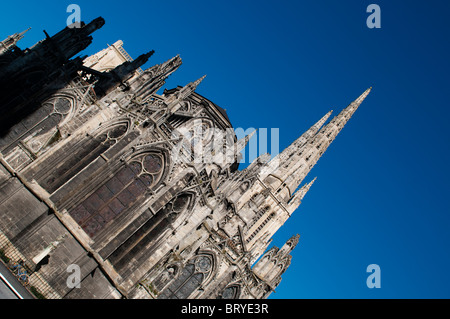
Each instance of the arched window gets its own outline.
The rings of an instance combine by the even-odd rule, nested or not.
[[[187,264],[183,269],[179,277],[174,280],[158,297],[158,299],[187,299],[194,291],[198,289],[206,278],[211,274],[213,266],[213,260],[211,255],[201,254],[196,257]]]
[[[90,237],[93,237],[109,223],[113,219],[137,202],[148,190],[154,188],[159,182],[162,176],[164,160],[162,155],[158,153],[146,153],[132,159],[129,163],[125,164],[114,176],[107,181],[91,195],[85,200],[71,211],[70,214]]]
[[[37,154],[43,151],[60,137],[57,127],[61,123],[67,118],[74,108],[72,99],[64,96],[60,96],[45,101],[37,110],[30,114],[19,123],[12,127],[9,134],[0,143],[0,150],[7,146],[10,148],[15,146],[21,141],[32,153]]]
[[[55,135],[59,134],[58,125],[63,122],[72,110],[72,101],[64,97],[57,97],[59,98],[52,99],[43,103],[42,107],[35,113],[36,117],[28,118],[31,120],[39,120],[29,132],[29,138],[25,138],[24,141],[33,153],[38,153],[51,144],[51,142],[57,139]]]
[[[146,252],[147,248],[153,240],[156,240],[165,230],[169,229],[169,227],[175,220],[192,206],[194,199],[194,195],[191,193],[180,193],[160,210],[123,243],[107,258],[117,271],[128,265],[131,259],[138,259],[141,254]]]
[[[89,136],[81,142],[73,146],[74,152],[68,157],[66,157],[64,163],[55,163],[55,168],[51,170],[35,174],[36,175],[32,177],[37,180],[42,187],[50,193],[54,192],[98,157],[105,152],[120,140],[125,135],[128,130],[128,123],[126,122],[108,128],[94,137]],[[59,153],[54,155],[59,157]],[[67,153],[66,148],[63,152]]]
[[[157,291],[161,291],[167,284],[170,281],[177,275],[178,267],[174,265],[169,265],[171,266],[166,267],[164,271],[159,275],[157,277],[152,283],[152,285]]]
[[[231,285],[223,290],[223,291],[219,297],[221,299],[238,299],[240,294],[240,289],[239,285]]]

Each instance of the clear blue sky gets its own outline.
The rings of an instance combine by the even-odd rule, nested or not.
[[[273,239],[279,247],[293,234],[301,234],[300,243],[294,251],[292,264],[272,298],[450,298],[449,167],[449,140],[448,119],[450,114],[448,101],[450,65],[448,16],[450,11],[450,1],[383,1],[377,0],[317,1],[73,1],[38,1],[2,2],[0,16],[0,38],[33,27],[20,45],[27,48],[44,37],[43,28],[53,35],[65,26],[67,4],[80,4],[84,22],[102,15],[107,24],[94,34],[94,43],[83,54],[91,54],[121,38],[131,56],[135,57],[152,49],[156,51],[148,66],[164,61],[179,53],[185,64],[168,80],[167,88],[185,84],[207,74],[198,92],[226,109],[234,127],[280,128],[280,149],[284,148],[332,108],[337,113],[371,85],[372,92],[308,177],[319,177],[301,206]],[[371,2],[381,6],[381,29],[368,29],[366,8]],[[381,267],[381,289],[368,289],[366,267],[374,263]]]

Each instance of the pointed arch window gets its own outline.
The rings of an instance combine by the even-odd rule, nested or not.
[[[37,135],[41,135],[46,133],[57,126],[60,123],[68,116],[72,109],[72,104],[70,100],[64,97],[60,97],[49,101],[45,102],[42,107],[48,114],[43,120],[39,122],[35,128]]]
[[[163,232],[168,229],[171,224],[173,225],[174,221],[185,212],[191,209],[194,203],[194,195],[191,193],[180,193],[162,208],[123,243],[107,258],[117,271],[121,271],[124,267],[129,265],[129,260],[134,259],[138,259],[141,254],[145,252],[152,241],[160,237]]]
[[[207,277],[211,274],[213,267],[213,261],[212,256],[204,254],[206,255],[199,255],[184,267],[179,277],[174,280],[158,297],[158,299],[187,299],[195,291],[199,288]]]
[[[221,298],[219,299],[238,299],[240,294],[240,289],[239,285],[231,285],[223,290],[223,291],[219,297]]]
[[[167,284],[170,281],[176,276],[178,271],[178,267],[175,265],[170,265],[166,267],[166,268],[161,274],[156,277],[156,279],[152,282],[152,286],[159,291],[163,289]]]
[[[141,199],[147,191],[152,189],[159,184],[163,173],[164,157],[158,153],[147,153],[136,157],[126,164],[111,178],[86,199],[72,210],[70,214],[89,236],[93,237],[117,216],[124,212]]]
[[[10,148],[16,146],[21,140],[32,153],[37,154],[44,151],[54,142],[60,137],[57,126],[61,123],[73,113],[74,103],[70,97],[62,96],[58,96],[45,101],[37,110],[26,117],[20,123],[13,126],[9,133],[0,144],[0,148],[6,147]]]
[[[109,149],[125,136],[128,130],[129,126],[127,122],[116,125],[105,130],[101,133],[94,137],[89,136],[78,145],[74,146],[75,151],[70,156],[66,157],[64,163],[56,163],[54,169],[50,171],[45,171],[37,174],[33,177],[38,181],[40,185],[50,193],[54,192],[98,157]],[[62,151],[67,152],[67,149],[63,149]],[[59,157],[60,153],[54,155]]]

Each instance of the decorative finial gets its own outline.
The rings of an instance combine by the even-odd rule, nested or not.
[[[194,84],[195,88],[199,86],[198,85],[206,78],[206,75],[202,76],[201,78],[194,82]]]

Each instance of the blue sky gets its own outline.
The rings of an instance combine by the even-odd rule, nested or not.
[[[81,1],[67,1],[26,1],[2,3],[0,15],[0,38],[33,27],[19,46],[28,47],[44,37],[42,29],[53,35],[64,27],[67,17],[66,8],[69,3],[80,4],[83,21],[89,21],[99,16],[106,18],[106,25],[94,34],[94,42],[83,54],[92,54],[121,38],[127,51],[134,57],[154,49],[156,53],[147,65],[160,63],[180,53],[184,64],[168,81],[167,88],[185,84],[207,74],[198,92],[226,109],[235,128],[280,128],[280,149],[284,148],[332,108],[337,113],[372,85],[373,91],[305,180],[318,179],[300,207],[274,238],[274,244],[280,247],[292,234],[301,234],[300,243],[294,251],[292,262],[273,298],[450,298],[449,213],[449,112],[448,93],[450,68],[448,16],[450,1],[429,1],[264,1]],[[381,289],[369,289],[366,285],[366,266],[376,263],[381,267]],[[381,6],[381,29],[368,29],[366,8],[371,2]]]

